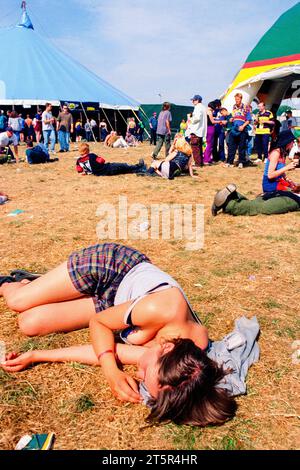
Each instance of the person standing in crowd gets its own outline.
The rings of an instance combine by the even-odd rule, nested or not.
[[[8,120],[8,126],[11,127],[16,138],[18,143],[20,142],[20,136],[22,129],[22,123],[20,118],[18,114],[14,111],[12,111]]]
[[[18,140],[12,128],[8,126],[5,132],[1,133],[0,134],[0,156],[4,154],[4,158],[0,158],[1,163],[7,163],[5,162],[10,161],[12,163],[18,163],[19,159],[18,152]],[[10,144],[13,144],[14,148],[14,154],[10,147]]]
[[[294,118],[291,110],[287,111],[286,112],[285,117],[287,118],[282,122],[280,132],[290,130],[297,126],[297,121],[295,117]]]
[[[81,142],[82,138],[83,130],[82,122],[80,118],[76,120],[75,127],[76,142]]]
[[[130,118],[129,119],[127,128],[127,132],[129,132],[133,135],[135,136],[136,132],[136,124],[135,119],[136,118],[132,117]]]
[[[101,142],[104,142],[108,134],[107,124],[105,120],[103,118],[102,121],[99,123],[100,139]]]
[[[59,114],[57,120],[57,126],[58,138],[60,145],[60,153],[64,152],[68,152],[70,148],[70,136],[74,129],[73,122],[73,118],[70,112],[67,104],[64,104],[62,110]]]
[[[4,110],[1,110],[0,115],[0,133],[5,132],[7,127],[8,121],[7,117],[5,115]]]
[[[259,161],[264,161],[262,160],[268,159],[270,138],[272,129],[274,125],[274,117],[271,111],[267,110],[264,102],[259,102],[258,107],[259,111],[255,122],[256,126],[255,135],[255,145],[257,152]]]
[[[35,130],[36,142],[39,143],[40,143],[42,139],[42,110],[38,109],[34,119],[33,122],[34,132]]]
[[[140,143],[143,143],[144,136],[144,132],[145,128],[144,123],[140,120],[138,121],[137,130],[137,138]]]
[[[89,119],[88,118],[85,124],[84,123],[85,137],[87,142],[90,142],[92,139],[92,130],[91,123]]]
[[[23,114],[19,114],[20,123],[21,125],[20,138],[20,142],[23,143],[24,143],[25,139],[25,121],[22,115]]]
[[[221,102],[218,98],[213,101],[215,108],[213,113],[213,117],[218,121],[215,125],[214,127],[215,131],[214,133],[213,154],[213,160],[214,162],[218,162],[220,161],[219,150],[220,145],[219,138],[221,135],[221,139],[223,133],[222,126],[219,121],[221,120],[221,115],[220,111],[222,106]]]
[[[157,129],[157,144],[152,154],[152,157],[154,160],[157,159],[159,153],[164,143],[165,143],[165,156],[168,156],[171,145],[171,128],[172,116],[170,111],[171,105],[169,102],[164,102],[162,108],[161,112],[159,113]]]
[[[47,102],[45,106],[45,110],[42,114],[42,128],[43,132],[44,144],[48,150],[49,146],[49,142],[51,143],[50,148],[51,153],[55,153],[55,145],[56,141],[55,137],[54,120],[52,113],[52,104]]]
[[[228,144],[228,152],[227,165],[228,167],[233,166],[234,161],[237,149],[238,149],[239,160],[238,161],[238,167],[242,168],[249,165],[246,159],[246,149],[248,138],[248,130],[247,126],[251,121],[252,118],[249,106],[242,103],[243,96],[240,92],[235,95],[235,101],[236,103],[233,107],[232,116],[231,120],[233,125],[229,135]]]
[[[33,122],[33,121],[28,113],[27,116],[25,120],[25,135],[26,141],[28,140],[33,141],[35,133],[34,131]]]
[[[91,120],[90,118],[90,125],[92,133],[92,137],[91,140],[96,140],[97,134],[97,128],[98,126],[96,120],[92,118]]]
[[[184,136],[185,136],[185,133],[187,129],[187,123],[185,119],[182,119],[181,124],[180,122],[180,126],[179,133]]]
[[[202,103],[202,97],[199,95],[195,95],[191,100],[194,106],[194,110],[190,122],[186,131],[186,137],[189,139],[191,147],[192,147],[193,157],[196,167],[203,166],[203,139],[207,133],[207,114],[205,106]]]
[[[158,113],[154,112],[153,113],[150,119],[149,118],[150,134],[151,132],[150,141],[150,145],[152,145],[152,144],[156,146],[157,142],[157,124],[158,126],[157,114]]]
[[[205,149],[203,161],[204,165],[211,165],[213,160],[212,156],[213,156],[214,139],[215,129],[215,125],[219,122],[216,118],[215,120],[214,114],[216,110],[216,105],[214,101],[213,101],[208,104],[207,111],[207,122],[206,149]]]

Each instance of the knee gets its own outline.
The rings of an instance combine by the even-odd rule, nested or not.
[[[25,335],[30,337],[35,336],[39,336],[41,333],[41,329],[38,320],[35,315],[31,314],[28,312],[24,312],[19,315],[18,319],[18,323],[20,331]]]

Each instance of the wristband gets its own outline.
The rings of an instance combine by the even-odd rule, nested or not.
[[[98,361],[100,361],[100,358],[104,355],[108,353],[110,353],[114,354],[114,351],[110,349],[108,350],[106,350],[100,353],[97,357]]]

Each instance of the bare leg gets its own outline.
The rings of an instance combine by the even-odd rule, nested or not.
[[[67,267],[67,262],[64,263],[55,268],[39,278],[27,284],[21,283],[17,283],[3,284],[0,288],[0,295],[4,296],[8,306],[13,310],[20,312],[30,309],[37,306],[74,299],[82,297],[82,294],[75,289],[69,275]]]
[[[56,332],[67,332],[88,327],[90,319],[95,313],[94,301],[90,297],[86,297],[74,300],[42,305],[28,309],[19,315],[18,318],[19,326],[22,333],[28,336],[34,336],[45,335]]]

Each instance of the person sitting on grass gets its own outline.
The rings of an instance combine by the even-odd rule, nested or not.
[[[93,153],[90,153],[90,149],[88,143],[80,143],[79,146],[79,152],[81,156],[77,159],[76,166],[76,171],[82,175],[86,175],[91,174],[98,176],[109,176],[122,174],[137,173],[145,172],[146,168],[144,160],[140,159],[137,165],[131,165],[124,163],[106,163],[103,157],[97,155]]]
[[[170,152],[168,156],[165,160],[161,162],[154,160],[151,165],[150,169],[144,174],[152,176],[156,174],[166,179],[174,179],[174,177],[179,176],[183,173],[187,173],[193,178],[199,178],[193,173],[192,160],[192,149],[190,145],[179,132],[175,137],[174,141],[170,149]]]
[[[118,137],[117,132],[112,130],[106,137],[104,143],[105,146],[109,147],[113,147],[113,145],[118,139]]]
[[[26,144],[27,148],[25,152],[27,161],[29,164],[33,164],[46,163],[50,161],[50,156],[48,150],[45,145],[44,145],[40,143],[34,146],[33,142],[31,140],[27,140]],[[57,160],[59,159],[54,159]]]
[[[135,147],[139,145],[139,141],[136,139],[134,135],[129,132],[127,132],[125,137],[125,141],[129,147]]]
[[[27,336],[39,336],[57,332],[69,332],[90,326],[91,344],[45,351],[29,351],[23,354],[9,353],[1,366],[6,372],[15,373],[24,369],[34,363],[47,362],[78,362],[101,367],[115,397],[122,401],[141,403],[142,399],[136,382],[133,377],[121,369],[120,364],[134,364],[138,366],[136,377],[143,382],[142,388],[150,394],[149,406],[152,410],[148,419],[158,422],[171,420],[178,424],[186,424],[203,426],[215,424],[220,425],[233,417],[237,408],[236,402],[226,389],[218,386],[228,372],[208,357],[209,340],[207,331],[193,311],[180,285],[169,275],[153,265],[147,256],[132,248],[114,243],[106,243],[89,247],[73,253],[66,261],[47,273],[31,281],[26,280],[30,273],[17,270],[0,278],[0,295],[4,297],[9,308],[19,313],[18,320],[20,331]],[[121,330],[121,338],[126,344],[116,344],[114,333]]]
[[[264,193],[278,191],[290,191],[297,192],[298,185],[286,177],[286,171],[292,171],[296,168],[298,164],[297,160],[293,161],[286,165],[286,159],[291,149],[293,148],[295,137],[291,130],[280,132],[278,138],[272,146],[271,151],[266,161],[264,172],[262,185]]]

